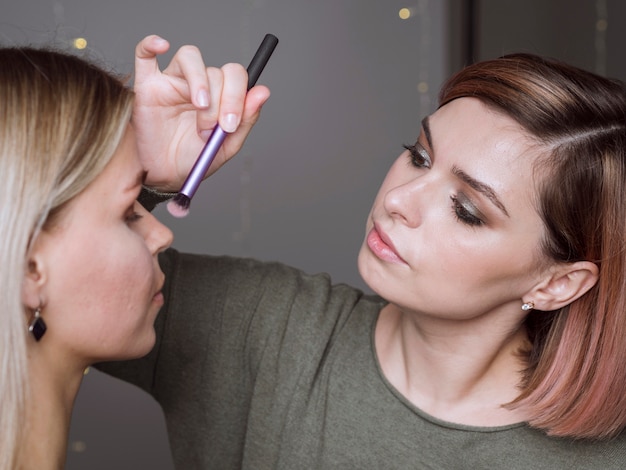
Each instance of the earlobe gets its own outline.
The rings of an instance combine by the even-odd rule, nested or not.
[[[537,286],[524,297],[525,301],[533,301],[535,309],[545,311],[552,311],[562,308],[576,300],[585,294],[597,283],[599,272],[597,265],[591,262],[585,261],[562,264],[553,272],[549,278]]]

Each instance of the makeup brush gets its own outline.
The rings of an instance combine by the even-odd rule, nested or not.
[[[185,217],[188,213],[191,200],[198,188],[227,135],[217,123],[214,129],[180,190],[176,196],[168,202],[167,207],[170,214],[177,218]],[[248,81],[247,88],[248,90],[254,86],[264,68],[278,43],[278,39],[273,34],[266,34],[249,65],[247,69],[248,75]]]

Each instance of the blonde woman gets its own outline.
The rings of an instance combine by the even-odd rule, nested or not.
[[[140,67],[144,54],[167,50],[168,43],[152,35],[137,46],[137,97],[118,78],[79,58],[59,52],[28,48],[0,48],[0,209],[0,274],[4,292],[0,297],[0,457],[1,469],[63,469],[72,406],[86,367],[97,361],[141,357],[152,349],[155,339],[153,323],[164,300],[161,290],[165,279],[156,257],[172,242],[172,234],[136,201],[143,183],[159,184],[156,172],[146,173],[140,156],[166,154],[170,146],[182,152],[188,144],[196,155],[204,132],[215,124],[222,96],[229,99],[228,114],[236,113],[244,125],[228,139],[227,149],[238,149],[256,118],[256,110],[269,94],[262,87],[256,102],[244,108],[245,90],[230,91],[220,83],[245,81],[245,70],[239,66],[208,70],[192,68],[200,62],[195,48],[181,48],[165,71]],[[188,66],[194,70],[194,88],[200,92],[193,98],[176,87],[185,87]],[[153,114],[163,108],[168,119],[154,118],[155,125],[140,121],[148,119],[147,107]]]

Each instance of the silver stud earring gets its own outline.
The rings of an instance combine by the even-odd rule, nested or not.
[[[521,309],[524,311],[530,311],[534,309],[534,302],[530,301],[522,304]]]
[[[29,324],[28,330],[34,337],[36,341],[40,341],[47,329],[47,327],[44,321],[41,316],[42,307],[37,307],[33,313],[33,315]]]

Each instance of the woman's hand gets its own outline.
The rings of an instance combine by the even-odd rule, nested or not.
[[[163,72],[158,68],[157,55],[167,52],[170,43],[158,36],[152,35],[145,38],[137,45],[135,53],[135,78],[134,87],[136,95],[132,121],[137,135],[139,156],[147,172],[146,185],[162,191],[174,192],[179,190],[216,123],[229,133],[208,172],[213,173],[240,150],[246,138],[259,116],[261,107],[269,97],[269,90],[263,86],[256,86],[247,92],[247,74],[245,68],[238,64],[226,64],[221,68],[205,67],[200,51],[195,46],[184,46],[179,49]]]

